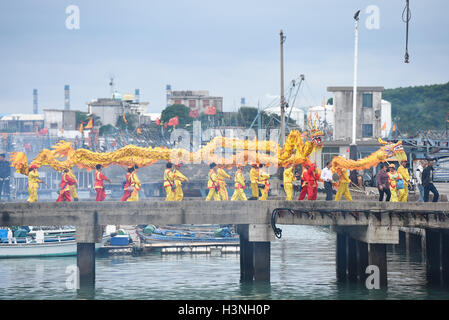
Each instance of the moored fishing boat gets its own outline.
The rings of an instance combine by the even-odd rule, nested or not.
[[[136,228],[136,233],[141,240],[146,243],[163,242],[177,242],[200,243],[232,243],[239,244],[239,236],[228,227],[216,228],[199,228],[195,226],[189,227],[180,227],[176,226],[170,227],[170,226],[161,228],[151,225],[141,225]]]
[[[77,253],[77,243],[75,238],[74,229],[48,229],[47,231],[34,229],[34,232],[27,233],[22,237],[15,237],[10,234],[7,229],[0,229],[0,258],[45,257],[68,256],[75,256]],[[109,239],[109,235],[104,235],[101,243],[95,243],[95,249],[98,250]]]

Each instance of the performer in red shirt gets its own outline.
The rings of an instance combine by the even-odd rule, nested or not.
[[[310,177],[310,190],[311,194],[308,194],[308,199],[311,200],[316,200],[317,198],[318,182],[320,178],[320,176],[317,171],[314,163],[309,170],[311,170],[309,177]]]
[[[104,200],[106,196],[105,192],[104,183],[103,181],[105,180],[111,184],[111,180],[106,177],[101,171],[102,169],[102,165],[97,163],[96,167],[95,180],[94,187],[96,191],[97,195],[96,196],[96,201],[102,201]]]
[[[309,177],[310,163],[308,163],[304,165],[303,170],[301,177],[302,188],[299,196],[298,200],[304,200],[306,195],[308,194],[309,184],[310,179]],[[310,197],[309,195],[308,198]]]
[[[318,173],[316,172],[315,165],[311,163],[309,163],[305,165],[305,169],[302,176],[302,182],[303,180],[302,189],[300,195],[298,199],[299,200],[304,200],[306,195],[308,200],[316,200],[317,196],[317,189],[318,185],[317,182],[320,178]]]
[[[69,171],[68,169],[64,169],[61,179],[60,190],[59,195],[56,201],[57,202],[63,202],[63,201],[67,202],[71,202],[70,190],[70,186],[75,184],[77,182],[73,178],[72,179],[68,173]]]
[[[131,180],[131,176],[134,170],[134,166],[130,166],[129,168],[128,166],[128,172],[126,175],[124,185],[124,194],[120,201],[127,201],[127,200],[132,194],[133,189],[131,185],[132,181]]]

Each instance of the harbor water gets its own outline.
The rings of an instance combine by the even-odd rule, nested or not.
[[[389,286],[387,290],[367,290],[364,285],[342,284],[336,282],[335,257],[335,249],[336,235],[327,228],[303,226],[280,226],[283,231],[283,237],[272,242],[271,249],[271,283],[241,283],[240,278],[240,266],[239,255],[234,253],[218,255],[196,254],[169,254],[153,253],[137,256],[125,255],[96,258],[96,289],[85,296],[73,287],[72,282],[73,269],[76,264],[76,257],[13,259],[0,259],[0,299],[114,299],[148,299],[155,300],[202,299],[223,300],[268,299],[266,300],[304,299],[449,299],[449,289],[429,286],[426,281],[426,269],[425,260],[421,253],[411,255],[390,246],[387,253]]]

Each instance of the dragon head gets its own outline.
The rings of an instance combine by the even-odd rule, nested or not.
[[[381,148],[386,158],[382,160],[384,160],[392,157],[395,156],[399,162],[403,161],[403,160],[407,161],[407,156],[404,150],[402,145],[402,141],[399,141],[395,143],[389,143],[385,141],[384,141],[380,138],[378,138],[379,143],[383,145]]]
[[[316,124],[316,122],[313,123],[313,127],[311,122],[309,119],[308,123],[309,129],[309,135],[312,142],[316,148],[322,148],[323,146],[323,142],[324,132],[320,130]]]

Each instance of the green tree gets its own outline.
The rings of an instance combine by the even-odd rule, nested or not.
[[[449,111],[449,82],[445,84],[408,87],[403,88],[387,89],[383,92],[382,98],[392,103],[392,118],[396,120],[399,130],[404,133],[405,132],[412,134],[419,130],[424,130],[435,129],[440,130],[445,128],[445,123],[447,115]]]
[[[124,130],[126,126],[128,129],[129,130],[135,130],[137,127],[139,123],[138,122],[138,115],[127,113],[126,112],[125,116],[127,123],[125,124],[123,117],[123,116],[118,117],[116,123],[116,127],[122,130]]]
[[[185,128],[187,124],[192,124],[193,120],[193,118],[189,117],[189,115],[190,109],[186,106],[182,104],[174,104],[167,107],[162,111],[161,116],[161,121],[164,123],[168,123],[169,120],[174,117],[178,116],[179,123],[178,128]]]

